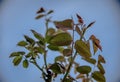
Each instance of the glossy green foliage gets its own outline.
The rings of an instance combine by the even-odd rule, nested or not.
[[[43,18],[45,21],[45,29],[46,27],[45,33],[42,34],[38,31],[32,29],[31,32],[33,34],[32,36],[26,35],[24,35],[24,40],[19,41],[17,44],[17,46],[21,47],[27,50],[23,51],[20,51],[12,52],[9,57],[13,59],[12,61],[14,66],[18,66],[21,63],[23,67],[23,68],[27,68],[31,67],[28,65],[31,64],[35,65],[41,72],[41,76],[44,81],[45,82],[53,82],[58,75],[62,75],[58,82],[79,82],[79,80],[80,78],[82,82],[106,82],[106,79],[104,75],[105,73],[105,69],[103,64],[107,63],[102,55],[96,55],[99,53],[100,54],[102,51],[102,47],[100,43],[100,41],[96,36],[92,34],[88,39],[85,38],[87,30],[94,25],[95,21],[92,22],[87,25],[86,26],[85,22],[79,14],[76,14],[77,22],[72,18],[73,19],[56,20],[51,20],[51,16],[50,15],[55,11],[51,10],[48,10],[48,11],[42,7],[35,13],[37,13],[37,17],[36,15],[35,19],[39,19]],[[76,60],[76,58],[85,61],[85,63],[79,62],[81,61]],[[57,52],[57,56],[53,53],[51,52]],[[72,70],[74,70],[74,73],[71,74]],[[50,59],[51,57],[55,59]],[[100,50],[100,52],[97,51]],[[98,58],[95,57],[97,56]],[[77,77],[72,77],[75,76]]]
[[[22,56],[16,56],[13,60],[13,62],[14,66],[15,66],[19,65],[22,59]]]
[[[29,44],[25,41],[20,41],[20,43],[19,41],[17,45],[20,46],[26,47],[25,46]]]
[[[39,33],[34,30],[31,30],[31,31],[36,38],[44,44],[45,42],[45,40],[43,36]]]
[[[55,63],[51,65],[50,68],[54,73],[61,74],[62,72],[60,65],[57,63]]]
[[[84,58],[82,59],[92,64],[96,64],[96,60],[92,58]]]
[[[106,82],[105,79],[104,75],[102,74],[98,71],[94,71],[92,74],[92,76],[96,81],[101,82]]]
[[[86,58],[91,57],[91,53],[89,48],[86,43],[81,40],[77,40],[75,43],[75,48],[78,53],[82,56]]]
[[[51,37],[50,41],[50,45],[51,44],[55,46],[67,46],[71,44],[72,40],[72,38],[70,34],[66,32],[62,32],[64,33],[59,33]]]
[[[29,65],[28,60],[25,59],[23,62],[23,66],[24,68],[28,68]]]
[[[89,66],[80,66],[76,68],[78,72],[83,74],[87,74],[91,72],[91,67]]]

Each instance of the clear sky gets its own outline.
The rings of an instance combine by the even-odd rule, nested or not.
[[[19,41],[23,39],[23,34],[31,35],[30,31],[28,30],[33,29],[34,29],[40,32],[40,33],[44,33],[44,25],[40,23],[42,21],[39,21],[35,20],[36,12],[40,7],[44,7],[47,9],[52,9],[55,11],[53,19],[56,19],[63,20],[66,18],[70,18],[71,16],[75,16],[76,13],[79,13],[87,24],[95,20],[96,22],[94,26],[90,30],[87,35],[94,34],[101,40],[102,47],[103,45],[103,50],[102,54],[105,58],[107,62],[104,66],[106,70],[106,74],[107,82],[120,82],[120,71],[119,73],[120,67],[120,40],[120,33],[119,35],[120,29],[120,5],[119,0],[0,0],[0,79],[4,81],[0,81],[1,82],[41,82],[40,73],[33,65],[30,65],[30,68],[26,69],[23,69],[21,65],[17,67],[12,66],[12,61],[13,60],[9,59],[9,54],[14,51],[16,50],[20,50],[22,48],[17,47],[16,44]]]

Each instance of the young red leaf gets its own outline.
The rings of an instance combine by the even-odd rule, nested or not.
[[[98,58],[98,62],[105,63],[106,63],[106,62],[103,56],[101,55],[99,55]]]
[[[77,14],[76,15],[78,19],[78,21],[80,24],[84,24],[84,22],[81,16]]]
[[[37,14],[45,12],[44,8],[41,7],[37,12]]]
[[[92,26],[95,22],[95,21],[91,22],[87,27],[88,28]]]
[[[100,44],[100,40],[98,39],[93,35],[92,34],[90,38],[93,42],[93,44],[95,44],[102,52],[102,48]]]
[[[82,36],[82,32],[78,26],[76,24],[75,31],[81,36]]]

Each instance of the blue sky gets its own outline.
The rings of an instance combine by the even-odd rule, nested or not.
[[[52,9],[55,11],[53,19],[58,20],[56,19],[63,20],[66,18],[70,18],[71,16],[75,16],[76,13],[79,13],[87,24],[95,20],[96,22],[94,26],[89,30],[87,34],[89,35],[91,34],[95,34],[101,41],[101,43],[103,47],[103,52],[101,53],[105,58],[107,62],[104,66],[106,70],[106,74],[107,82],[120,82],[120,75],[119,71],[120,67],[119,61],[120,63],[120,38],[119,34],[120,30],[120,3],[118,3],[118,0],[90,0],[92,1],[86,0],[36,0],[1,0],[0,7],[0,59],[0,78],[5,82],[41,82],[40,73],[33,65],[30,65],[30,68],[26,69],[23,69],[21,65],[15,68],[12,64],[12,60],[8,58],[10,53],[14,51],[22,49],[16,46],[17,42],[23,39],[23,34],[31,35],[30,31],[28,30],[33,29],[34,29],[40,32],[40,33],[44,33],[44,25],[39,22],[43,22],[40,20],[35,20],[36,12],[40,7],[44,7],[47,9]]]

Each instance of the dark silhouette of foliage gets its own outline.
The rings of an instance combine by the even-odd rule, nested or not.
[[[11,53],[9,57],[12,58],[13,58],[13,62],[14,66],[18,66],[22,61],[24,69],[29,67],[29,64],[33,64],[40,70],[42,74],[41,75],[45,82],[52,82],[57,76],[58,75],[62,74],[63,76],[64,77],[59,80],[62,82],[77,82],[80,80],[83,82],[92,82],[96,80],[98,82],[106,82],[105,75],[104,77],[105,71],[103,65],[105,62],[105,60],[103,56],[99,54],[95,53],[99,50],[102,51],[102,47],[100,44],[100,40],[97,38],[92,34],[89,39],[86,39],[84,35],[85,35],[86,31],[94,25],[95,21],[94,21],[87,25],[85,23],[81,16],[78,14],[76,14],[76,16],[78,20],[78,22],[75,22],[72,18],[70,19],[61,20],[53,21],[50,16],[53,12],[53,10],[46,11],[44,8],[40,8],[37,12],[37,16],[35,17],[37,20],[43,18],[45,19],[46,31],[47,32],[43,35],[32,29],[31,31],[33,35],[36,39],[35,40],[29,36],[25,35],[24,36],[25,39],[19,42],[18,43],[17,45],[24,48],[28,50],[28,52],[23,51],[19,51]],[[50,50],[54,52],[56,51],[60,53],[62,54],[54,58],[54,63],[50,64],[46,59],[47,58],[48,50]],[[86,64],[88,65],[80,65],[80,62],[75,61],[76,56],[77,57],[80,56],[82,60],[86,61],[86,62],[91,64],[92,65]],[[43,56],[44,60],[43,66],[40,66],[37,62],[40,58],[40,56]],[[76,78],[73,78],[70,74],[71,68],[73,68],[74,69]],[[49,23],[53,23],[56,28],[50,28]],[[75,38],[75,32],[77,32],[79,36],[76,40]],[[98,57],[96,60],[94,57],[96,54]],[[93,68],[91,67],[93,64]]]

